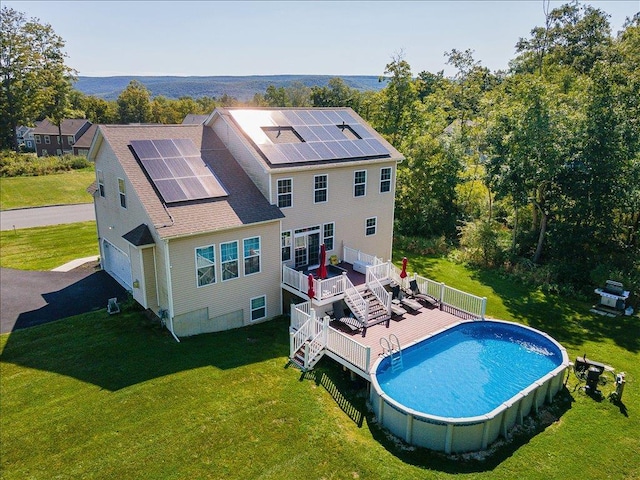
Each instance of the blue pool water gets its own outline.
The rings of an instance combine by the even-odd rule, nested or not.
[[[442,417],[457,418],[471,417],[488,413],[562,364],[562,353],[555,343],[536,332],[517,325],[486,321],[462,324],[403,350],[403,368],[393,373],[388,357],[379,364],[376,374],[377,380],[383,392],[400,404],[419,412]]]

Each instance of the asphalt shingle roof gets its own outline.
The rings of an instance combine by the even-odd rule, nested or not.
[[[285,215],[275,206],[270,204],[238,164],[212,129],[199,125],[123,125],[119,126],[101,125],[99,129],[105,140],[115,153],[149,218],[161,238],[168,238],[197,233],[202,233],[238,227],[249,224],[280,219]],[[201,152],[202,159],[208,164],[229,193],[227,197],[164,205],[160,196],[133,154],[129,146],[131,140],[177,139],[178,138],[189,138]]]

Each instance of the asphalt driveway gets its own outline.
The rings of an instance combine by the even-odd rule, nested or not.
[[[41,271],[28,271],[0,268],[0,334],[45,323],[94,310],[105,309],[109,298],[117,297],[119,302],[126,298],[126,290],[105,272],[96,268],[96,263],[92,262],[67,272]]]

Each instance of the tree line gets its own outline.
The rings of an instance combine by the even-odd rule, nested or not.
[[[550,11],[546,0],[544,23],[519,40],[508,70],[492,72],[473,57],[473,50],[444,52],[448,64],[456,71],[453,76],[424,71],[414,74],[401,53],[391,58],[379,80],[385,85],[379,92],[354,90],[337,77],[324,86],[308,87],[298,82],[286,87],[271,86],[243,104],[230,96],[170,99],[151,95],[143,84],[133,80],[114,102],[83,94],[71,88],[76,73],[64,64],[63,42],[48,25],[42,25],[11,9],[2,7],[2,77],[0,138],[3,148],[15,147],[15,126],[46,117],[58,122],[64,117],[84,117],[95,123],[180,123],[187,114],[210,114],[216,106],[352,107],[406,157],[397,170],[396,231],[400,235],[433,239],[461,246],[463,260],[501,269],[555,288],[583,292],[611,277],[640,290],[640,21],[640,14],[627,20],[621,31],[613,36],[606,12],[574,1]]]

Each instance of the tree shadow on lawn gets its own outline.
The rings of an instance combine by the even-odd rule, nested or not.
[[[494,272],[475,268],[472,272],[472,278],[492,288],[515,319],[549,334],[563,345],[578,348],[588,341],[597,341],[607,338],[612,340],[620,347],[634,353],[640,352],[640,321],[634,316],[607,317],[591,313],[588,305],[582,302],[549,294],[543,294],[535,288],[516,283],[511,279],[501,277]]]
[[[0,361],[68,376],[96,385],[107,390],[114,391],[156,378],[201,367],[210,366],[225,370],[280,357],[287,357],[289,345],[287,334],[288,319],[282,318],[238,329],[182,339],[180,343],[176,342],[166,329],[149,320],[140,311],[126,312],[110,317],[105,311],[89,313],[47,324],[13,332],[7,337],[0,357]]]
[[[451,474],[468,473],[479,473],[491,471],[498,467],[501,463],[508,459],[519,449],[530,442],[536,436],[543,433],[550,426],[556,422],[570,409],[575,400],[567,388],[563,388],[558,393],[551,404],[545,405],[539,409],[537,414],[531,414],[525,418],[522,425],[515,425],[510,431],[508,440],[500,437],[484,451],[454,454],[447,454],[409,445],[380,426],[372,413],[368,419],[368,424],[373,437],[378,441],[391,453],[404,462],[426,470],[439,471]]]

